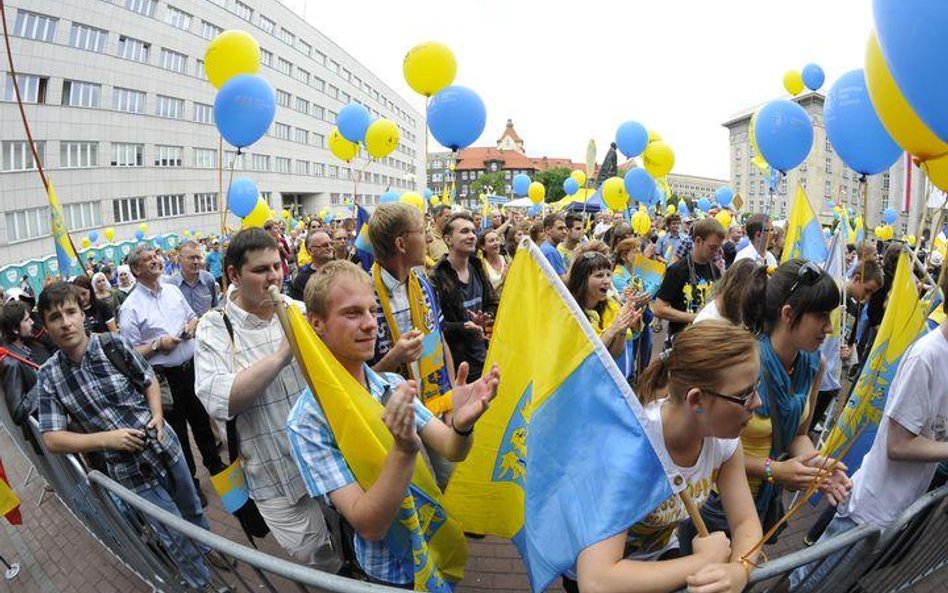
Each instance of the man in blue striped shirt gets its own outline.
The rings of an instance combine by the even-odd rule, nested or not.
[[[474,426],[495,396],[500,376],[496,367],[471,384],[466,383],[467,363],[460,367],[453,393],[454,408],[444,422],[432,415],[416,397],[416,384],[392,373],[376,373],[366,363],[372,359],[378,332],[373,284],[369,276],[356,265],[345,261],[333,261],[318,270],[308,284],[305,296],[308,318],[316,332],[343,367],[386,407],[382,418],[395,440],[376,482],[365,490],[356,480],[315,397],[306,389],[290,413],[287,424],[292,453],[311,497],[328,495],[333,505],[355,529],[354,546],[357,562],[370,578],[376,582],[411,589],[414,581],[413,565],[395,556],[384,540],[400,508],[412,478],[415,463],[423,447],[454,461],[464,460],[470,450]]]

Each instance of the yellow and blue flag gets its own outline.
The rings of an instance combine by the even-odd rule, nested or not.
[[[54,241],[56,256],[60,272],[64,278],[70,276],[74,269],[81,269],[79,257],[65,224],[63,212],[51,180],[48,179],[47,191],[49,200],[52,234]]]
[[[235,513],[249,501],[249,490],[241,462],[236,460],[222,472],[210,476],[213,488],[220,498],[226,511],[232,514]]]
[[[802,185],[798,185],[796,196],[792,205],[787,223],[785,246],[781,260],[783,262],[798,258],[804,258],[818,264],[822,264],[826,261],[828,253],[822,229]]]
[[[845,312],[845,300],[832,312],[831,316],[833,331],[824,341],[820,349],[825,362],[825,368],[821,390],[835,390],[841,388],[841,378],[842,364],[840,348],[842,344],[843,328],[843,316]],[[842,231],[838,228],[832,238],[829,249],[829,254],[824,269],[836,283],[842,293],[846,287],[845,262],[845,239]]]
[[[638,255],[634,258],[632,276],[641,280],[643,290],[648,293],[650,297],[654,298],[660,287],[666,271],[666,265],[656,260],[648,258],[643,255]]]
[[[843,460],[850,472],[855,472],[871,446],[882,418],[889,389],[903,355],[910,345],[927,330],[925,324],[927,309],[919,297],[912,272],[912,260],[904,251],[900,256],[884,316],[870,352],[851,396],[821,450],[822,455],[834,457],[844,450],[853,438],[858,438]]]
[[[513,539],[524,559],[533,592],[543,591],[556,577],[575,566],[579,553],[588,546],[622,532],[682,489],[681,478],[665,450],[661,428],[646,419],[642,406],[587,319],[536,245],[528,240],[518,250],[507,277],[485,366],[497,363],[503,374],[496,399],[478,423],[477,435],[467,459],[458,465],[446,491],[445,505],[468,531]]]
[[[356,237],[354,243],[355,253],[359,260],[361,266],[366,272],[370,271],[374,262],[374,250],[368,236],[370,213],[363,207],[357,204],[355,213],[356,223]]]
[[[307,382],[323,411],[346,462],[362,488],[368,490],[377,480],[394,441],[382,419],[383,406],[345,370],[315,333],[297,307],[288,307],[290,341]],[[384,540],[395,556],[414,567],[414,590],[442,593],[451,593],[455,584],[462,579],[467,556],[466,541],[458,523],[447,514],[441,502],[442,494],[425,462],[419,459],[415,465],[414,474],[401,507]]]
[[[853,236],[853,243],[850,244],[858,245],[864,242],[866,237],[865,232],[864,222],[862,216],[856,216],[855,219],[852,236]]]

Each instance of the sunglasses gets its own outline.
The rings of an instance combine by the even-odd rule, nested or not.
[[[751,387],[735,395],[724,394],[707,389],[699,388],[701,392],[741,405],[744,409],[749,408],[757,396],[760,384],[759,378]]]
[[[813,286],[821,279],[823,272],[821,268],[815,263],[807,261],[798,269],[797,277],[788,294],[788,297],[793,294],[798,287],[803,286]]]

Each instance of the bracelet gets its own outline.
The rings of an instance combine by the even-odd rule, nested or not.
[[[461,436],[466,437],[470,436],[474,430],[473,426],[466,431],[462,431],[457,428],[454,423],[453,418],[451,421],[451,427],[455,433]]]
[[[775,483],[773,467],[774,459],[768,458],[765,462],[765,466],[764,468],[766,481],[771,484]]]

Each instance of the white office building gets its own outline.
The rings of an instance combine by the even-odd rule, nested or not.
[[[274,0],[11,0],[5,3],[14,59],[28,118],[44,169],[53,182],[76,245],[91,229],[115,228],[117,241],[130,239],[141,222],[148,223],[148,235],[189,230],[216,232],[220,229],[218,158],[227,170],[237,153],[225,143],[220,156],[219,136],[213,122],[214,87],[205,78],[203,57],[211,39],[226,29],[242,29],[254,35],[262,49],[261,73],[277,91],[276,117],[267,135],[236,158],[236,174],[251,177],[274,210],[288,209],[312,213],[356,195],[361,204],[374,205],[387,188],[420,189],[423,182],[424,118],[382,81],[289,8]],[[9,67],[3,59],[0,134],[2,149],[0,175],[4,214],[0,219],[0,265],[52,254],[48,202],[28,146],[14,95]],[[326,141],[341,107],[354,101],[364,104],[374,116],[390,118],[401,128],[401,146],[386,159],[369,164],[356,189],[353,180],[369,161],[364,151],[349,166],[330,154]]]

